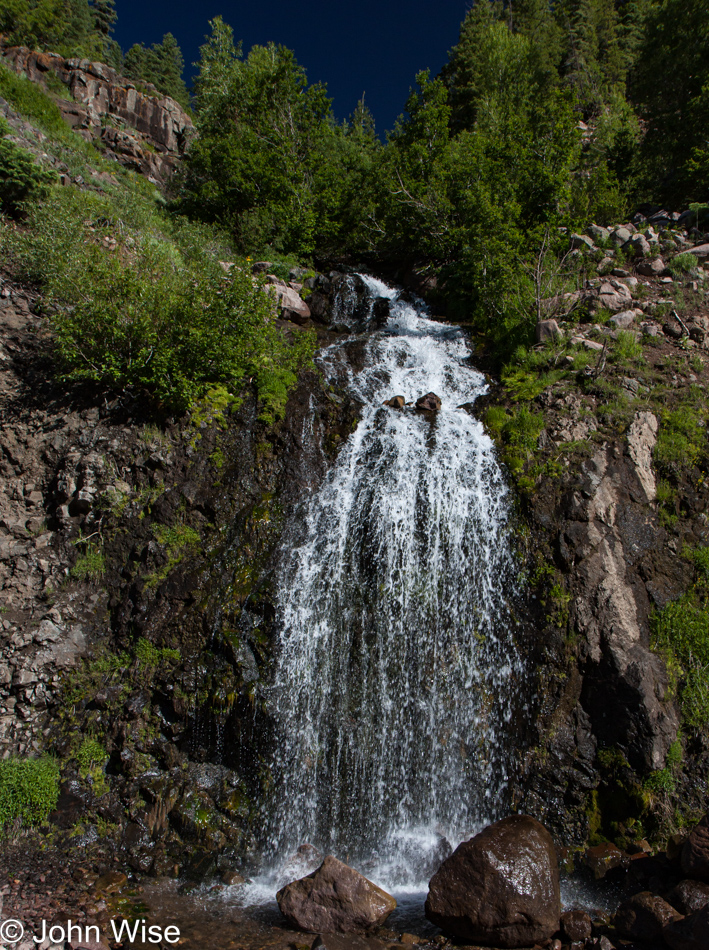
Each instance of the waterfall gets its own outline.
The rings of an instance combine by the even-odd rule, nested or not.
[[[309,498],[292,522],[277,583],[280,644],[269,700],[277,737],[272,764],[273,787],[266,833],[274,866],[290,857],[303,842],[355,865],[388,886],[407,886],[425,880],[453,845],[497,817],[504,806],[511,762],[510,731],[515,681],[519,673],[512,606],[515,572],[510,523],[510,498],[491,440],[468,409],[485,388],[484,377],[470,365],[466,338],[460,330],[429,318],[423,305],[408,302],[380,281],[365,276],[369,315],[388,300],[389,320],[368,335],[364,369],[350,372],[350,388],[362,405],[361,418],[321,488]],[[442,410],[435,414],[384,407],[384,399],[402,394],[409,403],[431,390],[441,396]],[[323,353],[319,362],[327,378],[343,346],[338,343]],[[341,294],[340,307],[353,307],[354,294]],[[345,312],[339,322],[352,325]]]

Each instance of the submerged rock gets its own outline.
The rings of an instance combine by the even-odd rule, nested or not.
[[[397,906],[396,900],[358,872],[331,856],[327,856],[320,867],[310,875],[287,885],[278,892],[277,899],[279,908],[290,924],[309,932],[320,933],[340,932],[345,933],[367,932],[381,925]]]
[[[466,941],[487,943],[504,948],[523,947],[549,939],[559,929],[561,908],[557,856],[551,835],[541,823],[529,816],[515,815],[499,821],[457,848],[431,879],[425,910],[427,918],[440,927],[446,935]]]
[[[416,400],[416,409],[422,411],[439,411],[442,405],[440,397],[432,392],[430,392]]]

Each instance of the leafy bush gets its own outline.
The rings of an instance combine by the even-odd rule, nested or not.
[[[498,407],[489,407],[485,417],[485,422],[491,432],[501,440],[503,447],[503,459],[515,477],[522,474],[525,464],[536,449],[538,439],[544,424],[543,414],[533,412],[524,404],[510,414]]]
[[[709,719],[709,604],[694,591],[669,604],[653,617],[652,647],[666,656],[670,673],[681,681],[681,702],[683,718],[688,725],[698,728],[705,728]]]
[[[76,755],[77,760],[81,774],[88,774],[93,768],[102,766],[108,757],[104,746],[95,738],[88,736],[83,738]]]
[[[145,638],[140,638],[137,642],[135,650],[136,661],[146,670],[156,669],[159,666],[166,664],[174,664],[180,662],[181,658],[181,654],[178,650],[169,648],[161,648],[157,647]]]
[[[23,826],[34,826],[45,822],[50,812],[55,808],[59,793],[59,769],[55,760],[49,757],[30,759],[11,757],[0,762],[0,829],[4,829],[8,823],[19,820]]]
[[[48,133],[64,137],[72,135],[65,123],[58,107],[46,93],[40,87],[25,77],[12,72],[6,67],[0,64],[0,95],[8,101],[16,111]]]
[[[662,468],[682,468],[697,462],[706,448],[706,434],[704,428],[699,424],[700,418],[695,410],[687,406],[683,406],[662,414],[660,429],[654,455],[656,463]]]
[[[234,391],[247,376],[255,383],[271,418],[281,414],[298,369],[312,357],[315,342],[312,333],[297,333],[292,344],[275,325],[273,299],[251,275],[249,267],[235,264],[227,277],[216,256],[200,245],[199,236],[208,229],[182,222],[172,227],[149,203],[133,194],[114,199],[59,188],[48,200],[30,208],[27,230],[5,229],[2,244],[22,276],[43,286],[47,300],[59,306],[52,319],[60,379],[68,381],[87,381],[116,389],[146,391],[164,404],[182,411],[216,384]]]
[[[614,359],[620,362],[627,362],[636,361],[642,358],[643,352],[642,344],[633,332],[621,330],[618,333],[613,353]]]
[[[41,198],[48,194],[50,185],[55,179],[55,175],[38,165],[27,151],[17,146],[6,138],[0,138],[0,206],[3,212],[13,217],[18,217],[27,202]],[[7,126],[3,122],[0,126],[0,135],[6,134]]]
[[[668,266],[671,271],[675,274],[685,274],[697,267],[698,261],[696,256],[688,252],[685,252],[678,255],[671,260]]]

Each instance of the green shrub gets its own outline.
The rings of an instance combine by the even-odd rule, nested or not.
[[[174,664],[181,662],[181,655],[178,650],[169,648],[159,648],[145,638],[140,638],[137,642],[135,650],[135,657],[144,670],[151,670],[165,664]]]
[[[692,407],[682,406],[674,410],[664,412],[661,416],[661,423],[654,455],[656,463],[663,468],[682,468],[688,465],[696,464],[706,449],[706,434],[704,428],[699,424],[701,417]]]
[[[30,210],[27,230],[5,229],[2,247],[9,254],[21,276],[43,285],[47,299],[59,306],[52,319],[59,377],[67,381],[86,381],[117,390],[145,391],[163,404],[182,411],[217,384],[233,392],[246,376],[253,380],[270,419],[282,415],[288,391],[295,381],[298,369],[312,358],[316,341],[313,334],[298,332],[290,343],[275,323],[273,298],[252,278],[249,266],[235,264],[227,277],[216,257],[197,247],[203,229],[181,222],[174,227],[159,216],[154,206],[134,194],[118,199],[61,189]]]
[[[106,567],[104,555],[100,546],[95,544],[87,544],[85,550],[77,559],[70,571],[70,576],[76,580],[90,580],[95,582],[100,580],[105,575]]]
[[[685,274],[697,267],[698,261],[696,256],[690,253],[686,252],[678,255],[671,260],[668,266],[671,271],[675,274]]]
[[[93,769],[97,767],[102,767],[108,757],[104,746],[95,738],[88,736],[83,738],[76,755],[77,760],[81,774],[86,775]]]
[[[3,65],[0,65],[0,96],[6,99],[15,110],[23,116],[39,126],[45,132],[64,138],[68,135],[73,135],[68,128],[57,105],[39,86],[23,76],[15,74]]]
[[[709,546],[701,546],[694,549],[692,553],[692,558],[698,578],[699,582],[704,585],[709,587]]]
[[[30,759],[11,757],[0,762],[0,829],[4,829],[8,823],[19,820],[23,826],[35,826],[45,822],[50,812],[55,808],[59,793],[59,769],[55,760],[49,757]]]
[[[3,137],[0,141],[0,207],[3,212],[13,217],[18,217],[23,210],[25,203],[46,196],[56,176],[36,163],[30,153]],[[0,123],[0,135],[4,136],[8,130],[6,123]]]
[[[613,354],[615,359],[622,362],[636,361],[642,358],[643,352],[642,344],[634,332],[622,330],[618,332]]]
[[[666,657],[670,673],[674,673],[682,680],[681,701],[683,718],[686,723],[697,728],[705,728],[709,722],[709,604],[699,598],[693,591],[666,606],[653,617],[652,630],[652,646]]]

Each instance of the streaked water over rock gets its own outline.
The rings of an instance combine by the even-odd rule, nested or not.
[[[269,860],[278,868],[304,841],[360,868],[378,883],[403,887],[424,881],[465,835],[476,831],[503,813],[513,752],[509,738],[516,682],[521,669],[514,645],[513,597],[515,573],[510,522],[510,497],[492,443],[468,408],[485,389],[485,378],[470,365],[467,341],[460,330],[430,319],[424,309],[375,279],[356,278],[360,293],[342,293],[338,323],[357,331],[369,330],[363,369],[350,372],[350,387],[362,404],[361,418],[325,482],[297,514],[286,538],[278,583],[280,627],[278,660],[269,700],[277,734],[272,767],[274,785],[265,832]],[[415,400],[431,391],[442,399],[440,412],[415,412]],[[326,376],[334,369],[345,341],[323,352],[319,362]],[[392,395],[403,394],[410,405],[399,411],[382,404]],[[387,324],[376,330],[382,298],[389,302]]]

